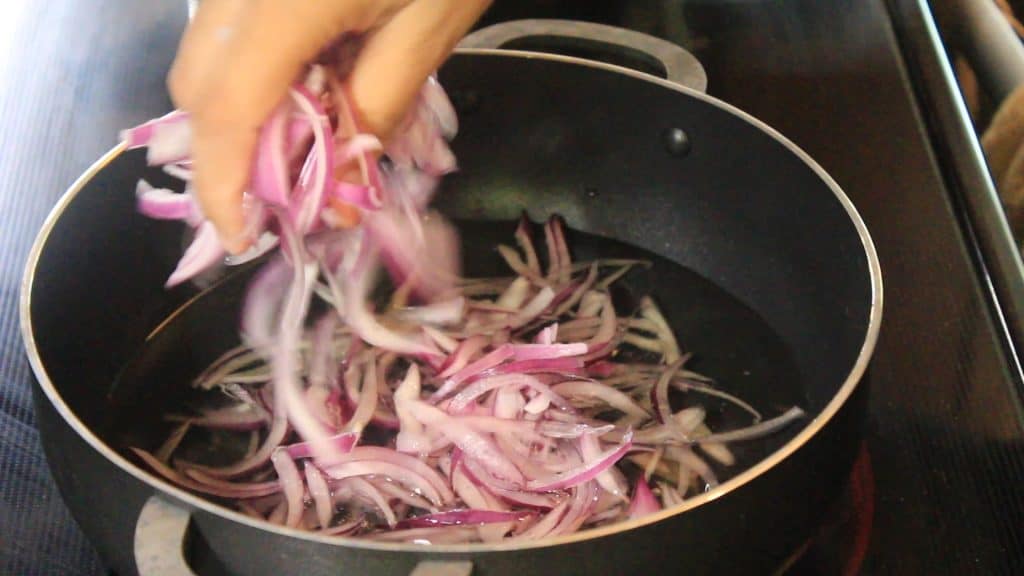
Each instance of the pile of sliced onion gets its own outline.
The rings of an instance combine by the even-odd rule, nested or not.
[[[645,298],[638,314],[624,318],[614,309],[610,289],[637,261],[573,262],[559,217],[545,223],[546,267],[542,264],[525,219],[514,237],[519,247],[501,246],[498,251],[516,275],[498,279],[460,279],[457,237],[444,219],[425,213],[438,179],[456,166],[447,144],[457,127],[454,111],[434,78],[424,86],[421,99],[388,147],[358,130],[343,92],[329,69],[314,67],[264,126],[245,203],[255,245],[240,262],[278,247],[250,285],[242,319],[244,345],[227,352],[194,381],[197,387],[222,390],[231,402],[198,414],[168,415],[178,425],[162,447],[134,451],[150,469],[188,490],[218,498],[261,520],[331,535],[424,543],[491,542],[506,539],[537,540],[646,515],[677,505],[718,482],[710,462],[729,467],[735,460],[727,444],[773,434],[804,414],[797,407],[764,422],[756,410],[685,367],[687,359],[654,302]],[[148,160],[186,182],[184,193],[138,184],[139,209],[150,217],[183,221],[196,229],[195,239],[167,283],[178,284],[223,261],[225,251],[191,195],[188,114],[175,112],[123,133],[129,147],[147,147]],[[222,467],[205,466],[178,455],[180,445],[194,430],[206,428],[247,437],[250,450],[237,461]],[[699,402],[678,409],[670,404],[671,391],[733,403],[752,415],[749,428],[712,433]],[[376,309],[368,300],[382,266],[398,286],[387,306]],[[358,211],[361,226],[341,230],[332,228],[339,205]],[[363,182],[335,181],[338,166],[358,162]],[[624,349],[643,350],[648,361],[622,361]],[[309,319],[315,298],[328,304],[324,317]],[[386,171],[375,160],[380,151],[390,159]]]

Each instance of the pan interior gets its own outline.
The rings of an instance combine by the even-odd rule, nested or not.
[[[651,268],[636,268],[616,284],[613,297],[620,313],[630,313],[644,294],[653,297],[674,329],[683,351],[694,353],[688,367],[714,378],[721,389],[742,397],[769,418],[795,405],[807,408],[807,400],[791,351],[767,322],[743,303],[700,275],[651,252],[615,240],[575,230],[570,227],[566,234],[576,262],[600,258],[626,258],[650,261]],[[226,400],[220,391],[202,392],[189,384],[217,356],[239,343],[238,320],[244,293],[254,267],[230,274],[179,309],[151,335],[121,371],[106,395],[107,407],[99,427],[100,434],[125,454],[130,446],[156,450],[176,424],[166,419],[168,414],[188,414]],[[456,223],[462,237],[465,273],[468,277],[507,276],[509,272],[493,247],[512,238],[514,222],[461,220]],[[177,453],[186,460],[208,464],[225,464],[242,457],[249,440],[249,432],[218,432],[192,430]],[[749,416],[725,402],[704,395],[676,393],[672,399],[674,409],[699,404],[708,411],[708,424],[715,430],[726,430],[749,425]],[[760,460],[790,439],[801,426],[797,425],[767,438],[732,444],[738,462],[732,467],[715,469],[720,478],[725,480]],[[623,354],[644,354],[624,346]]]
[[[510,240],[511,220],[526,206],[561,212],[575,228],[595,235],[604,256],[619,248],[633,255],[656,253],[653,274],[669,276],[662,265],[677,269],[680,282],[648,282],[685,347],[697,354],[693,365],[770,414],[760,396],[771,389],[790,390],[767,400],[781,404],[802,403],[817,420],[801,437],[816,433],[835,415],[836,394],[851,391],[873,347],[880,316],[881,288],[877,262],[862,224],[834,182],[804,154],[738,110],[616,71],[540,58],[465,54],[456,56],[441,73],[460,110],[460,133],[454,144],[461,171],[446,180],[437,207],[451,217],[487,222],[479,236],[466,232],[467,273],[482,274],[470,254],[486,254],[479,266],[498,266],[492,245]],[[196,400],[187,382],[221,350],[237,341],[237,311],[250,270],[239,270],[184,308],[201,291],[192,285],[166,290],[161,285],[183,251],[181,226],[139,216],[132,191],[141,176],[157,186],[173,185],[158,168],[147,166],[142,150],[111,155],[73,187],[44,228],[26,276],[28,345],[45,392],[74,428],[99,449],[137,444],[152,448],[166,435],[162,415]],[[128,370],[144,368],[143,355],[158,356],[160,341],[166,348],[164,371],[149,367],[146,377],[127,377]],[[664,136],[679,128],[693,145],[682,157],[666,147]],[[736,306],[732,316],[727,305],[685,296],[705,284]],[[192,326],[182,319],[153,331],[177,310],[203,321],[202,309],[219,320]],[[590,237],[575,231],[569,240],[577,258],[585,258]],[[210,457],[231,459],[227,447]],[[759,363],[747,375],[744,363]],[[606,239],[627,241],[634,249]]]

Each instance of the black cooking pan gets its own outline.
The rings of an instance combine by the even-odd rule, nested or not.
[[[489,250],[525,208],[537,219],[555,211],[565,216],[577,255],[630,254],[651,258],[656,265],[630,289],[654,294],[702,370],[718,377],[722,386],[772,411],[797,402],[810,416],[783,437],[744,449],[748,465],[717,487],[690,499],[682,506],[634,521],[531,544],[426,547],[326,538],[253,520],[172,486],[124,454],[128,442],[156,442],[162,432],[159,413],[174,409],[187,393],[186,374],[202,367],[233,335],[238,294],[250,269],[236,269],[229,276],[165,292],[163,282],[181,253],[183,228],[136,214],[133,191],[139,177],[164,184],[160,172],[146,167],[143,154],[114,149],[73,185],[47,220],[30,254],[22,292],[21,315],[27,351],[37,378],[36,403],[46,453],[58,485],[79,524],[118,574],[379,574],[520,574],[772,573],[809,537],[850,471],[866,403],[862,379],[880,329],[882,291],[878,261],[865,225],[836,183],[808,156],[765,124],[703,93],[706,76],[689,53],[658,39],[601,26],[530,20],[484,30],[469,38],[439,74],[458,106],[463,127],[453,145],[462,169],[446,181],[437,206],[462,226],[467,270],[480,272],[496,259]],[[604,54],[656,75],[574,57],[487,48],[501,44],[521,48],[543,46],[578,55]]]

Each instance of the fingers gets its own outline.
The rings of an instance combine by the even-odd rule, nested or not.
[[[384,141],[404,118],[429,74],[436,70],[489,4],[491,0],[416,0],[397,14],[367,39],[347,80],[347,87],[361,131],[370,132]],[[360,221],[360,212],[354,207],[337,200],[328,203],[334,214],[333,222],[340,227],[356,226]],[[336,178],[358,183],[363,181],[357,165],[337,168]]]
[[[385,139],[402,120],[427,77],[437,69],[489,5],[492,0],[416,0],[397,14],[367,40],[349,77],[348,86],[362,129]]]
[[[186,30],[179,44],[178,50],[167,80],[169,92],[176,107],[183,109],[191,108],[203,77],[218,67],[243,8],[247,5],[247,0],[203,0]]]
[[[244,7],[234,5],[238,0],[217,0],[204,15],[202,7],[188,38],[184,39],[181,72],[173,80],[180,83],[179,95],[193,118],[193,139],[194,185],[202,212],[216,227],[226,248],[234,253],[243,250],[251,240],[246,238],[241,199],[249,179],[250,169],[261,126],[282,99],[303,68],[326,44],[344,31],[365,29],[404,5],[408,0],[293,1],[281,0],[240,0]],[[223,41],[218,35],[233,14],[235,20],[231,37]]]
[[[366,31],[388,21],[368,38],[350,77],[349,85],[362,129],[386,137],[401,121],[423,82],[442,62],[489,4],[491,0],[302,0],[204,0],[183,39],[168,81],[175,103],[191,113],[193,129],[194,186],[202,211],[217,229],[226,248],[233,252],[243,251],[251,239],[244,238],[245,223],[241,205],[261,127],[309,61],[326,45],[346,31]]]

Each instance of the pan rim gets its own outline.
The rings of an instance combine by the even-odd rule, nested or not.
[[[47,216],[32,245],[20,285],[19,314],[23,344],[38,385],[61,416],[87,443],[123,471],[161,494],[171,496],[190,510],[199,510],[256,529],[320,544],[358,548],[366,550],[452,556],[517,551],[564,545],[610,536],[668,519],[718,499],[746,485],[778,465],[808,443],[843,407],[862,380],[876,346],[880,331],[883,305],[883,289],[880,263],[873,241],[865,223],[853,203],[834,179],[807,153],[772,127],[739,108],[704,93],[649,74],[618,66],[574,57],[537,52],[496,49],[473,49],[459,48],[454,54],[476,56],[539,59],[619,73],[690,96],[734,115],[770,136],[807,165],[829,188],[846,211],[861,240],[870,273],[871,299],[868,325],[859,354],[839,390],[819,413],[785,444],[755,464],[713,489],[688,499],[675,507],[639,518],[539,541],[426,546],[414,544],[380,542],[358,538],[322,536],[312,532],[273,525],[220,506],[182,489],[150,473],[112,449],[80,420],[65,402],[52,381],[38,353],[31,318],[31,294],[37,266],[50,234],[69,204],[92,179],[127,149],[123,142],[102,156],[70,185]]]

